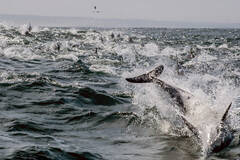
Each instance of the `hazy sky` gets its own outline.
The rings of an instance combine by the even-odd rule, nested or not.
[[[64,16],[85,17],[108,18],[135,19],[153,20],[174,21],[202,22],[212,22],[235,23],[240,23],[240,0],[0,0],[0,14],[18,14],[31,15],[54,16]],[[93,10],[94,6],[97,6],[97,9],[101,11],[100,13],[94,13]]]

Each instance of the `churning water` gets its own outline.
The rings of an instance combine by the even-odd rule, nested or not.
[[[33,27],[31,34],[25,34],[26,26],[16,27],[5,25],[0,25],[0,155],[0,159],[60,159],[64,160],[83,159],[135,160],[184,159],[197,159],[206,158],[203,151],[208,147],[210,134],[219,122],[227,106],[232,102],[234,107],[231,111],[232,117],[232,127],[238,130],[240,126],[239,115],[239,100],[238,96],[240,81],[240,30],[236,29],[115,29],[61,28]],[[168,83],[184,90],[193,97],[186,102],[188,109],[187,119],[199,129],[204,143],[200,145],[193,141],[191,135],[184,124],[177,119],[179,114],[167,95],[154,84],[129,84],[124,78],[135,76],[148,71],[161,64],[166,68],[159,78]],[[240,158],[240,147],[236,141],[236,144],[215,155],[210,156],[214,159],[231,159]]]

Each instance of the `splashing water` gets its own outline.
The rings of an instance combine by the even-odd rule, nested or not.
[[[131,77],[145,73],[160,65],[164,65],[164,71],[158,78],[173,86],[184,90],[184,94],[190,95],[191,99],[184,99],[188,109],[186,119],[199,129],[204,143],[199,146],[205,151],[209,144],[209,140],[224,112],[229,103],[233,101],[233,107],[230,113],[231,119],[231,125],[235,130],[239,130],[239,102],[237,98],[239,91],[239,76],[240,40],[239,30],[232,30],[230,35],[228,30],[210,29],[105,29],[73,28],[53,28],[32,26],[32,30],[29,35],[23,34],[25,26],[0,25],[0,101],[1,111],[0,153],[4,159],[30,158],[39,154],[46,159],[54,159],[58,158],[67,159],[82,158],[99,159],[195,159],[203,157],[201,152],[196,152],[191,142],[191,133],[179,118],[179,113],[166,93],[154,84],[130,84],[125,81],[125,77]],[[235,147],[213,156],[214,158],[228,156],[235,158],[240,154],[239,145]]]

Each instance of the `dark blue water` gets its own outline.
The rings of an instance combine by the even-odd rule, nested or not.
[[[139,160],[180,159],[196,159],[207,158],[204,151],[208,145],[208,135],[218,122],[228,104],[233,100],[237,106],[236,98],[239,92],[240,76],[240,30],[234,29],[109,29],[69,28],[47,28],[34,26],[30,34],[25,34],[26,26],[16,27],[5,25],[0,25],[0,154],[1,159],[15,160],[20,159],[46,159],[53,160],[93,159],[97,160],[106,159],[124,160],[133,159]],[[192,142],[191,133],[177,120],[175,110],[168,101],[168,97],[153,84],[129,84],[124,78],[144,73],[161,64],[165,66],[161,79],[194,95],[193,99],[188,105],[190,112],[188,119],[202,131],[202,138],[205,143],[200,145]],[[212,155],[208,158],[217,159],[233,159],[240,158],[240,146],[236,144],[219,153]],[[233,120],[236,130],[240,125],[238,115]],[[235,106],[234,115],[240,110]]]

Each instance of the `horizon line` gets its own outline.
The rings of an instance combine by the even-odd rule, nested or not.
[[[140,19],[136,19],[130,18],[132,19],[114,18],[108,18],[90,17],[70,16],[52,16],[38,15],[18,14],[20,15],[14,14],[1,14],[0,12],[0,20],[1,22],[1,18],[5,18],[3,16],[10,18],[18,17],[39,18],[45,18],[46,22],[45,23],[47,22],[47,18],[58,18],[58,20],[62,19],[63,20],[76,19],[83,20],[94,20],[97,22],[94,26],[94,23],[90,21],[88,22],[89,24],[88,28],[89,27],[98,27],[98,25],[101,27],[114,27],[114,26],[111,21],[115,21],[119,23],[118,24],[114,24],[117,26],[124,27],[125,24],[127,28],[131,26],[136,27],[139,25],[139,27],[145,27],[149,28],[150,27],[157,28],[162,26],[164,28],[168,27],[173,28],[192,28],[219,28],[240,28],[240,23],[235,23],[229,22],[231,23],[221,22],[212,22],[202,21],[198,22],[194,21],[178,21],[158,20]],[[81,25],[85,27],[87,27],[88,26],[86,25],[79,24],[79,28]],[[145,22],[152,23],[150,24],[142,24]],[[73,26],[70,24],[66,24],[66,26]],[[134,21],[139,24],[133,24]],[[51,24],[49,25],[53,26],[55,25]],[[76,23],[74,26],[78,26]],[[106,24],[103,23],[104,20]],[[61,24],[57,24],[60,25],[61,27]]]

